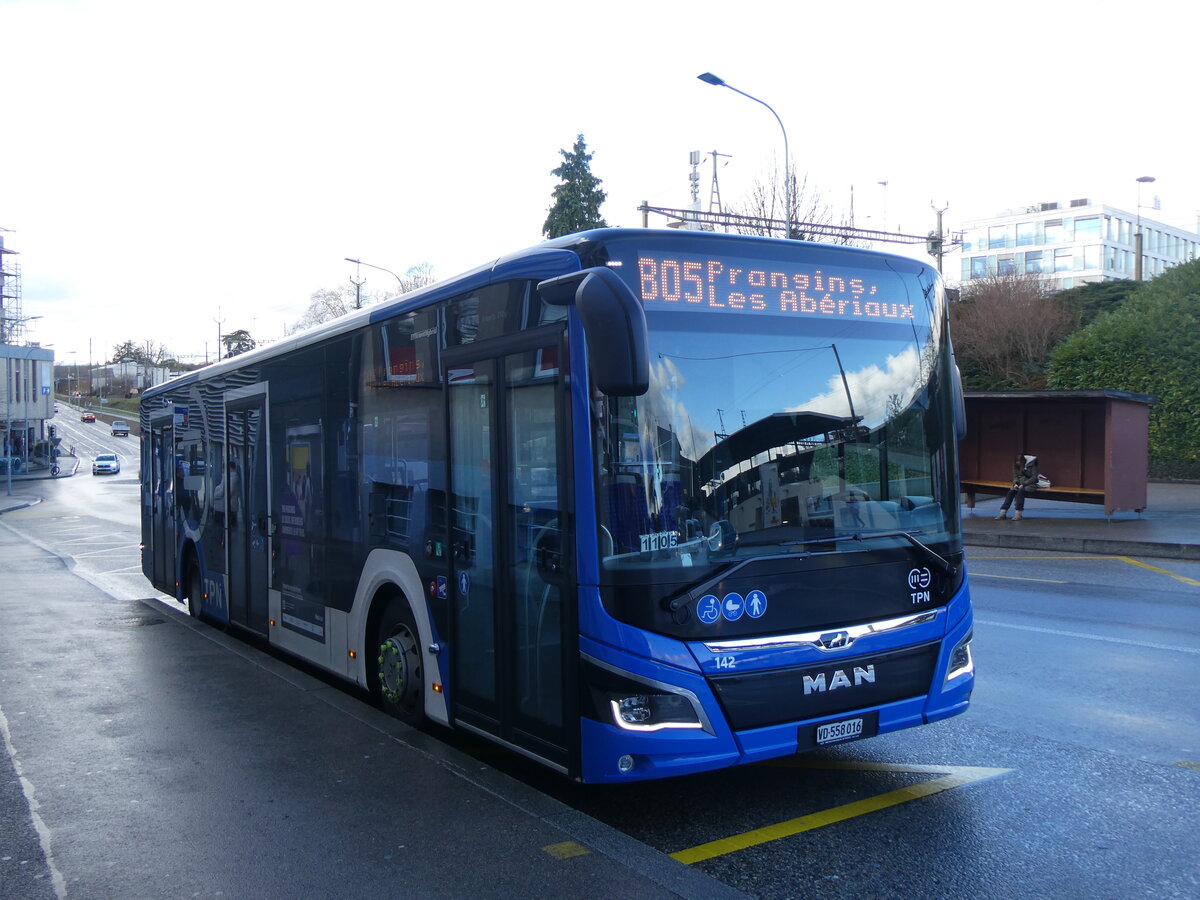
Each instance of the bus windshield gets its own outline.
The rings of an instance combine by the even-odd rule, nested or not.
[[[635,259],[619,259],[616,268],[642,298],[650,334],[650,388],[640,397],[596,397],[593,408],[602,571],[627,578],[636,569],[654,569],[653,580],[693,581],[710,568],[751,557],[827,550],[912,544],[953,546],[959,539],[957,488],[952,484],[954,427],[940,283],[928,265],[862,251],[801,245],[773,251],[793,254],[791,259],[656,252],[643,246]]]

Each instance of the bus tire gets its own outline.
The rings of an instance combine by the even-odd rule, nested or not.
[[[378,620],[371,646],[372,654],[369,660],[374,676],[373,680],[377,701],[384,711],[409,725],[418,725],[425,719],[423,662],[419,634],[410,608],[402,596],[387,600],[383,613]]]
[[[191,617],[199,619],[202,612],[203,590],[203,583],[198,565],[194,562],[188,567],[187,590],[188,612]]]

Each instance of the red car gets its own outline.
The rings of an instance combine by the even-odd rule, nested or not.
[[[81,416],[81,422],[88,423],[93,423],[97,420],[94,414],[89,412],[84,412]]]

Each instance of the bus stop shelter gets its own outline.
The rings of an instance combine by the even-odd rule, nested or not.
[[[1114,390],[1057,391],[966,392],[967,433],[959,446],[961,472],[959,480],[969,508],[974,506],[976,493],[1004,494],[1010,486],[1013,458],[1022,453],[1038,456],[1040,471],[1052,484],[1033,493],[1036,498],[1102,504],[1107,516],[1118,510],[1142,511],[1146,506],[1148,471],[1148,415],[1154,396]]]

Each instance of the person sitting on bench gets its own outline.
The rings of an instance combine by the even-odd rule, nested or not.
[[[1012,487],[1008,490],[1001,507],[995,519],[1007,519],[1008,508],[1015,502],[1014,520],[1021,520],[1023,516],[1023,509],[1026,495],[1035,491],[1038,486],[1038,465],[1036,456],[1025,454],[1021,454],[1016,457],[1013,467]]]

